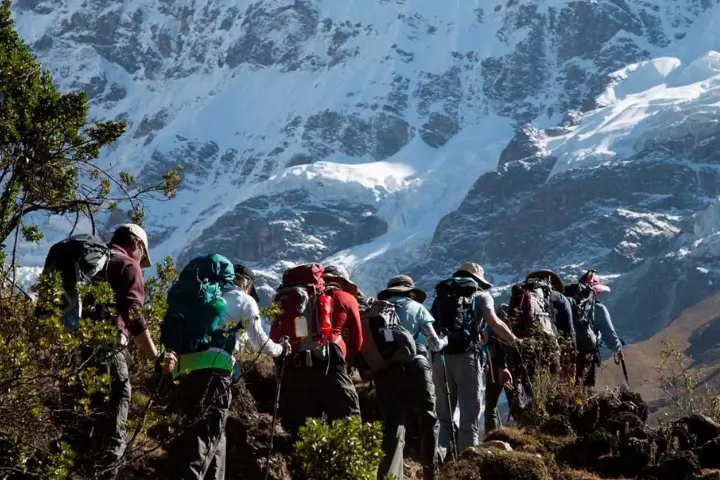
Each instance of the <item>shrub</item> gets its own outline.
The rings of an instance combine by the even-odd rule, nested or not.
[[[709,385],[701,380],[703,374],[702,370],[691,368],[691,359],[680,350],[672,338],[663,341],[660,353],[660,360],[655,369],[658,374],[659,386],[671,408],[683,415],[699,414],[708,416],[716,421],[720,421],[720,394]]]
[[[334,420],[331,424],[319,419],[309,418],[304,426],[299,429],[299,440],[294,444],[293,472],[303,479],[346,480],[350,478],[354,480],[374,480],[379,463],[383,456],[381,447],[383,430],[380,422],[362,423],[358,417],[353,416],[347,419]]]

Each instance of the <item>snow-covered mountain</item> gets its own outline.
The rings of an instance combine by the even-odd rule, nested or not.
[[[273,288],[286,265],[307,261],[344,263],[364,290],[374,294],[392,274],[409,272],[427,289],[466,259],[482,263],[497,285],[507,285],[535,267],[553,267],[570,278],[583,268],[596,267],[613,282],[614,292],[607,300],[621,329],[632,339],[653,334],[685,307],[717,290],[720,213],[720,52],[720,9],[713,0],[507,0],[324,0],[194,1],[18,0],[13,6],[19,31],[63,89],[83,89],[91,96],[94,118],[127,120],[130,130],[105,159],[131,171],[146,185],[176,163],[184,166],[184,187],[175,201],[151,205],[147,223],[154,257],[176,256],[181,264],[197,253],[214,250],[255,266]],[[41,263],[44,251],[27,247],[25,264]],[[70,228],[55,220],[58,232]]]

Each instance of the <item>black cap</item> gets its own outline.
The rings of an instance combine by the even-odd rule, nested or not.
[[[235,278],[242,277],[248,278],[251,282],[250,293],[249,291],[250,296],[254,298],[258,303],[260,300],[255,287],[255,276],[254,272],[250,267],[239,264],[234,265]]]

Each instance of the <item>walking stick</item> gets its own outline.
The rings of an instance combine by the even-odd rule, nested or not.
[[[279,406],[281,387],[285,366],[286,356],[284,352],[281,357],[276,384],[271,429],[271,434],[269,444],[269,448],[267,461],[265,469],[265,474],[264,479],[267,480],[268,478],[271,458],[273,450],[273,445],[275,429]]]
[[[630,388],[630,384],[626,365],[624,358],[619,359],[618,361],[618,356],[617,354],[613,354],[614,362],[615,360],[616,365],[621,365],[622,367],[623,372],[625,380],[629,388]],[[620,338],[621,345],[624,347],[626,344],[624,340]]]
[[[626,364],[624,359],[618,359],[617,353],[613,355],[616,365],[621,365],[625,380],[629,388],[630,388],[630,384],[629,380],[628,375]]]
[[[443,354],[441,351],[440,356],[444,374],[445,392],[447,401],[448,409],[449,420],[451,425],[451,430],[453,449],[454,459],[457,460],[458,456],[457,437],[451,402],[450,392],[447,371],[444,352]]]

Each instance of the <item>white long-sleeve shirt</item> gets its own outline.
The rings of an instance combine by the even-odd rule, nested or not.
[[[268,338],[262,327],[259,308],[255,299],[246,293],[237,289],[224,292],[223,297],[227,304],[226,309],[221,325],[233,324],[238,325],[241,321],[247,335],[249,343],[251,349],[258,351],[262,350],[263,353],[272,357],[279,357],[283,352],[283,347]],[[236,348],[240,348],[240,340],[243,333],[239,330],[236,334]]]

